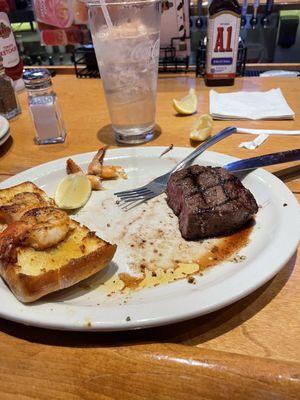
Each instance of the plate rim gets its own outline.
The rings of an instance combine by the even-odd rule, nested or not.
[[[0,317],[29,325],[46,328],[73,331],[117,331],[147,328],[155,326],[166,325],[194,318],[217,310],[225,307],[235,302],[253,292],[263,285],[278,273],[281,268],[288,262],[295,252],[297,248],[299,240],[296,234],[294,242],[290,244],[288,251],[277,263],[277,267],[272,269],[266,277],[242,292],[228,298],[220,303],[213,306],[209,305],[201,311],[196,311],[186,312],[180,316],[170,316],[166,319],[165,317],[148,318],[147,320],[136,320],[126,321],[125,318],[115,323],[110,322],[105,324],[100,321],[93,321],[92,325],[72,322],[71,326],[64,321],[56,322],[55,321],[39,320],[36,318],[29,318],[21,312],[13,315],[0,309]],[[67,158],[72,157],[75,159],[80,158],[89,158],[97,152],[93,151],[92,152],[80,153],[53,160],[36,166],[23,171],[11,177],[0,183],[0,188],[10,186],[18,183],[18,181],[23,181],[39,169],[48,170],[52,166],[56,166],[57,171],[61,169]],[[167,147],[163,146],[150,146],[148,147],[124,148],[109,149],[107,153],[107,158],[110,159],[123,157],[127,158],[144,155],[148,153],[148,157],[154,157],[161,153]],[[258,177],[266,178],[278,184],[289,199],[295,208],[299,212],[298,202],[293,194],[285,184],[272,174],[263,169],[259,169],[254,172]],[[219,157],[227,159],[226,162],[237,160],[239,159],[219,152],[205,151],[206,158],[212,158],[212,163],[214,157]],[[185,147],[175,146],[166,158],[173,157],[180,157],[173,154],[182,152],[181,158],[190,152],[190,147]],[[45,174],[41,173],[36,175],[34,179],[30,178],[33,182]],[[28,307],[42,307],[45,303],[31,305]],[[73,305],[72,307],[78,308],[84,306],[79,306]],[[24,307],[29,306],[19,303]],[[8,293],[13,296],[10,292],[7,287]],[[297,235],[300,236],[300,231]]]
[[[1,115],[0,116],[0,140],[4,138],[6,136],[9,131],[9,122],[6,118]]]

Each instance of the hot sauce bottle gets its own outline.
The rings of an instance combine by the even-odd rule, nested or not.
[[[233,85],[235,80],[239,36],[241,17],[241,8],[237,0],[212,0],[208,10],[209,16],[208,21],[207,44],[206,57],[205,80],[206,86],[222,86]]]
[[[0,12],[0,55],[3,59],[3,64],[5,68],[5,72],[10,78],[14,80],[18,80],[22,76],[23,70],[23,62],[20,58],[18,50],[14,36],[7,13],[5,12]],[[2,11],[1,7],[0,11]]]

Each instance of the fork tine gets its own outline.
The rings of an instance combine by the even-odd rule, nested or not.
[[[146,199],[151,199],[151,198],[156,196],[155,193],[152,193],[146,196],[140,196],[136,198],[132,199],[125,199],[121,200],[121,202],[117,205],[122,209],[124,209],[130,206],[135,203],[139,202],[140,201],[142,202],[148,200]]]
[[[125,201],[121,204],[120,202],[119,206],[122,210],[123,209],[127,208],[129,206],[139,200],[142,200],[142,198],[141,198],[137,200],[136,199],[131,201]]]
[[[138,201],[143,200],[146,198],[155,196],[154,192],[153,194],[146,196],[142,196],[136,197],[132,199],[125,199],[121,200],[121,202],[117,205],[122,208],[126,207],[132,203],[134,203]]]
[[[125,211],[128,211],[141,204],[153,198],[154,196],[155,198],[155,194],[151,195],[153,196],[149,196],[137,202],[135,201],[129,204],[126,204],[126,207],[121,208]]]
[[[121,195],[133,192],[142,191],[148,188],[146,187],[148,186],[145,186],[141,187],[133,189],[117,192],[113,193],[118,196],[119,195]]]
[[[118,197],[122,199],[123,200],[129,199],[137,197],[145,196],[148,195],[153,194],[153,191],[149,190],[147,190],[147,191],[139,193],[134,193],[134,192],[131,194],[119,195]]]
[[[117,197],[122,198],[131,197],[136,195],[140,196],[141,195],[146,195],[150,193],[151,192],[148,188],[147,190],[139,191],[132,190],[130,193],[120,194],[117,195]]]
[[[121,208],[121,209],[127,211],[125,209],[132,204],[136,202],[136,200],[131,202],[126,202],[121,205],[118,206]]]

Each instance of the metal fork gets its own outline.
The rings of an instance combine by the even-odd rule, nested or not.
[[[241,160],[236,161],[223,166],[223,168],[227,170],[232,172],[252,170],[259,167],[263,167],[277,164],[290,162],[295,161],[300,161],[300,149],[296,149],[288,151],[273,153]],[[126,202],[127,198],[123,199],[123,208],[130,207],[128,209],[132,208],[141,203],[147,200],[147,195],[141,194],[143,195],[137,195],[138,200],[134,199],[135,200],[129,200],[131,204],[128,205]],[[160,186],[155,188],[157,194],[149,195],[149,199],[150,199],[163,192],[166,188],[168,179],[160,180]],[[169,173],[157,178],[158,179],[167,176],[168,178]],[[145,199],[139,199],[144,196]],[[155,180],[149,183],[152,184]],[[176,168],[177,168],[177,165],[172,171]],[[143,187],[147,187],[147,185]]]
[[[141,187],[135,189],[124,191],[114,193],[117,197],[121,199],[119,206],[127,211],[134,207],[159,195],[164,192],[169,178],[172,173],[190,165],[194,160],[197,157],[212,145],[229,136],[237,131],[236,127],[227,127],[214,136],[209,139],[198,147],[171,170],[167,173],[158,177],[147,184]]]

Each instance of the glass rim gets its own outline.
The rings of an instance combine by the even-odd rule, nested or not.
[[[107,0],[106,2],[105,0],[105,5],[130,5],[134,4],[153,3],[158,3],[163,1],[161,0]],[[92,6],[99,6],[101,7],[102,5],[100,0],[84,0],[84,1],[89,7]]]

